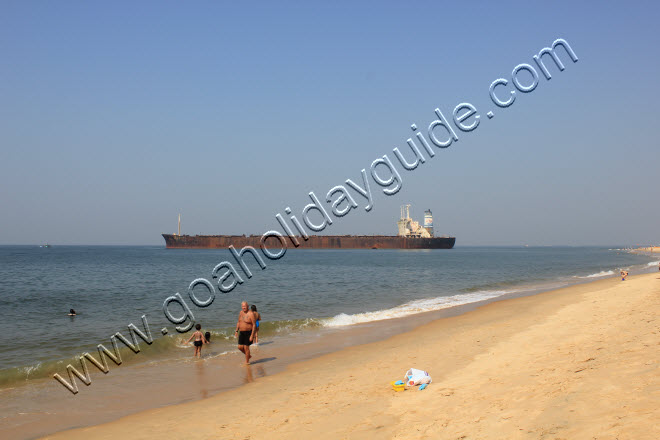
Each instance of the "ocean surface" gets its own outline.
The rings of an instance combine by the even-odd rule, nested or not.
[[[113,349],[110,337],[118,331],[131,340],[128,323],[145,332],[141,317],[145,314],[154,342],[149,345],[137,337],[141,350],[137,355],[119,341],[123,362],[120,367],[108,360],[110,371],[134,371],[137,385],[157,382],[144,366],[162,363],[171,372],[191,360],[193,349],[183,341],[191,334],[181,335],[163,315],[163,300],[179,291],[203,329],[212,333],[212,345],[203,349],[205,360],[225,358],[240,361],[233,334],[242,299],[256,305],[263,318],[259,338],[275,348],[308,343],[323,332],[339,332],[381,322],[384,328],[402,318],[509,295],[522,295],[591,280],[617,276],[622,268],[634,273],[657,271],[658,256],[639,255],[614,247],[459,247],[452,250],[289,250],[281,260],[267,262],[267,269],[262,271],[248,254],[245,258],[254,275],[229,293],[217,293],[212,304],[204,308],[194,306],[188,296],[188,285],[196,278],[212,279],[212,269],[223,260],[235,262],[227,250],[168,250],[161,246],[54,246],[48,249],[37,246],[0,246],[0,395],[4,401],[4,413],[16,411],[37,395],[74,396],[51,377],[57,372],[68,381],[66,366],[70,363],[83,373],[79,357],[85,351],[98,358],[97,344]],[[78,380],[82,394],[107,377],[87,361],[94,384],[87,388]],[[48,402],[31,403],[35,413],[48,413]],[[28,415],[19,421],[4,419],[14,427],[31,420]],[[200,299],[206,298],[204,288],[194,289]],[[172,314],[181,315],[183,310],[172,303]],[[66,316],[72,307],[78,314],[74,317]],[[182,393],[179,400],[195,399]],[[209,386],[213,393],[222,388]],[[86,416],[81,406],[79,417]]]

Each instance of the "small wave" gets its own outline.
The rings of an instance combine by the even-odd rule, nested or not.
[[[205,361],[207,360],[216,358],[222,356],[232,353],[235,353],[232,351],[225,351],[218,353],[214,353],[212,352],[204,356],[203,358]]]
[[[4,389],[10,387],[14,384],[21,383],[25,383],[31,379],[36,379],[45,378],[51,375],[54,370],[61,367],[65,362],[61,360],[57,360],[53,361],[38,361],[34,364],[25,366],[16,367],[0,370],[0,388]]]
[[[264,335],[268,336],[272,335],[287,334],[293,333],[305,330],[309,330],[323,326],[318,319],[312,318],[302,318],[304,319],[291,320],[271,321],[263,322],[260,326],[260,335]]]
[[[34,373],[38,372],[42,367],[42,362],[38,362],[34,365],[24,367],[20,370],[25,373],[25,379],[27,380],[29,379],[31,374]]]
[[[660,264],[660,261],[653,261],[655,262],[650,262],[646,265],[650,267],[651,266],[656,266]]]
[[[443,309],[493,298],[501,296],[505,294],[514,292],[516,290],[497,290],[493,291],[482,291],[464,294],[411,301],[402,305],[388,309],[370,312],[360,313],[350,315],[343,313],[321,321],[322,325],[326,327],[338,327],[383,320],[398,318],[408,316],[414,314]]]
[[[608,271],[603,271],[585,276],[577,276],[577,278],[583,278],[581,279],[592,278],[596,278],[600,277],[611,276],[615,274],[614,271],[610,270]]]

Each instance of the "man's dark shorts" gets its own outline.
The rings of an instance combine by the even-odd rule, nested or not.
[[[250,346],[253,343],[250,341],[250,337],[252,333],[252,331],[241,331],[239,332],[238,341],[238,345]]]

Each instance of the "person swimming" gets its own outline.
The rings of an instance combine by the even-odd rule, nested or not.
[[[204,333],[206,334],[204,335],[207,342],[208,343],[210,343],[211,335],[212,334],[208,331]]]
[[[76,313],[74,309],[70,309],[68,316],[76,316]]]

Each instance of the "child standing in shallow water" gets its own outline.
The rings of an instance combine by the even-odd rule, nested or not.
[[[251,308],[251,312],[253,313],[255,320],[256,324],[255,339],[254,341],[255,345],[258,344],[258,336],[261,317],[259,311],[258,313],[256,305],[252,305]]]
[[[194,338],[194,342],[195,350],[193,357],[197,357],[201,358],[201,349],[203,343],[208,343],[204,335],[201,331],[201,324],[196,324],[196,330],[186,342],[187,343]]]

